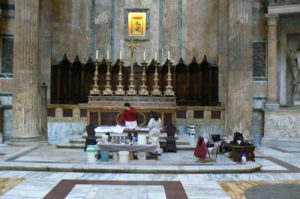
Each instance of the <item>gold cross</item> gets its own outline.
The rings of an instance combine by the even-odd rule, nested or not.
[[[131,56],[131,65],[133,65],[135,60],[134,59],[134,52],[137,47],[139,44],[132,39],[131,39],[129,43],[125,44],[127,45],[125,46],[131,50],[131,54],[130,52]]]

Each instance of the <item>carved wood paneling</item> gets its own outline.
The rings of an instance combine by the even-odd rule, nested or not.
[[[177,105],[198,106],[212,106],[219,105],[218,98],[218,83],[219,75],[218,66],[211,62],[207,61],[205,56],[203,60],[200,64],[194,57],[190,64],[185,64],[182,58],[178,63],[172,65],[171,69],[172,77],[172,85],[175,92],[176,100]],[[52,66],[51,77],[51,104],[69,104],[88,103],[88,96],[94,82],[93,81],[95,65],[90,58],[87,63],[81,63],[77,56],[72,64],[65,55],[60,63]],[[165,90],[167,83],[167,76],[168,68],[165,62],[162,65],[158,66],[158,83],[162,92]],[[103,91],[106,84],[105,78],[106,78],[107,67],[104,59],[98,65],[98,81],[99,89]],[[154,79],[154,72],[155,68],[153,62],[151,62],[146,69],[146,84],[149,91],[153,91]],[[111,74],[111,82],[112,90],[116,90],[118,83],[119,63],[118,61],[110,66]],[[134,84],[137,91],[142,83],[141,79],[142,67],[138,64],[134,64]],[[128,89],[130,73],[130,66],[123,66],[122,69],[124,91]]]

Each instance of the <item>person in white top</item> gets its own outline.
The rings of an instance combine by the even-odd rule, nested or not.
[[[149,129],[149,133],[150,137],[159,137],[161,126],[161,119],[159,118],[157,113],[156,112],[152,112],[151,114],[151,118],[147,126]]]
[[[161,120],[156,112],[151,112],[151,117],[150,121],[149,121],[147,126],[149,129],[149,138],[152,143],[152,144],[157,145],[157,151],[160,151],[159,139],[161,127]]]

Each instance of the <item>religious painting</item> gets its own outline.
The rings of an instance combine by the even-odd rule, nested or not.
[[[125,17],[124,15],[125,23],[124,29],[125,31],[125,39],[128,40],[132,40],[130,39],[137,40],[149,40],[149,24],[150,24],[149,20],[150,20],[149,14],[149,9],[125,9]]]

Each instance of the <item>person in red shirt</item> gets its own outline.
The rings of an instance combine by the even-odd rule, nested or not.
[[[132,107],[129,103],[125,103],[124,106],[122,115],[118,122],[118,125],[121,125],[125,123],[125,127],[132,128],[138,127],[137,126],[137,113],[136,108]]]

